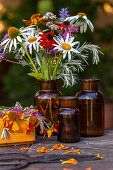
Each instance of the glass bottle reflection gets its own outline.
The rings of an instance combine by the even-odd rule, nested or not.
[[[76,97],[71,97],[72,96],[68,97],[60,97],[60,114],[58,116],[59,125],[58,140],[62,142],[76,142],[80,140],[80,114],[78,109],[76,109]]]
[[[85,79],[81,80],[81,92],[77,93],[76,95],[78,98],[78,102],[77,107],[80,111],[80,123],[81,129],[80,127],[81,135],[84,136],[97,136],[104,135],[104,99],[102,94],[98,90],[98,79]]]

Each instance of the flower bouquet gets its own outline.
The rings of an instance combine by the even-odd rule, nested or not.
[[[0,61],[4,60],[27,66],[31,69],[31,72],[27,74],[36,78],[36,79],[45,80],[49,80],[62,79],[65,86],[73,86],[77,81],[77,76],[76,76],[79,71],[83,71],[85,66],[89,63],[87,61],[90,51],[93,56],[92,58],[93,64],[97,64],[99,61],[99,53],[102,53],[97,45],[85,42],[81,46],[79,39],[78,32],[85,33],[88,26],[93,32],[94,27],[90,20],[87,17],[85,13],[79,13],[74,16],[70,16],[69,12],[67,8],[62,8],[59,13],[59,17],[48,11],[44,16],[40,17],[40,14],[35,14],[31,16],[31,20],[24,20],[22,21],[28,25],[27,27],[23,27],[19,29],[11,26],[8,30],[8,34],[1,40],[0,55]],[[7,53],[14,53],[13,57],[8,57]]]
[[[34,109],[31,105],[31,107],[22,108],[22,107],[17,101],[15,107],[11,108],[0,108],[0,112],[2,115],[0,122],[0,146],[5,146],[9,145],[20,144],[33,143],[34,140],[35,142],[35,128],[39,126],[40,126],[40,133],[45,135],[53,129],[53,127],[50,127],[48,123],[47,125],[45,118],[39,114],[39,111]]]

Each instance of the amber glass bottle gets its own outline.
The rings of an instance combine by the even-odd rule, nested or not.
[[[43,115],[46,119],[47,121],[51,121],[53,123],[57,123],[58,114],[59,102],[59,98],[61,95],[62,94],[58,91],[57,90],[57,81],[55,80],[48,80],[46,81],[41,81],[40,84],[40,89],[36,94],[34,98],[34,102],[35,108],[39,110],[39,113]]]
[[[67,96],[69,97],[60,97],[60,111],[59,109],[60,114],[58,115],[59,127],[58,135],[57,136],[59,141],[64,142],[75,142],[80,141],[80,114],[78,109],[76,109],[76,102],[77,98],[75,97]]]
[[[104,135],[104,100],[103,96],[98,90],[98,84],[99,80],[97,79],[84,79],[80,81],[81,85],[81,92],[77,93],[76,95],[78,98],[78,102],[77,107],[80,111],[80,126],[81,136],[97,136]]]

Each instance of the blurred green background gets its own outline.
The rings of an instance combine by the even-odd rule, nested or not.
[[[0,0],[0,40],[7,33],[7,29],[11,26],[19,27],[23,26],[22,19],[30,19],[31,15],[37,13],[45,14],[47,11],[51,11],[58,15],[58,11],[62,8],[68,7],[71,15],[75,15],[79,12],[85,12],[90,20],[92,21],[95,27],[95,31],[92,33],[88,30],[86,34],[81,34],[79,38],[81,42],[87,41],[92,43],[97,44],[101,47],[101,49],[105,56],[101,56],[101,61],[98,65],[94,65],[90,64],[83,72],[78,75],[79,78],[100,78],[100,89],[103,93],[105,97],[105,102],[112,102],[113,100],[113,47],[112,49],[113,43],[113,32],[112,34],[113,26],[113,1],[111,0],[105,1],[107,0],[4,0]],[[0,105],[5,105],[7,106],[14,105],[16,101],[20,102],[24,106],[33,104],[33,98],[35,94],[39,89],[39,82],[33,78],[28,76],[26,73],[28,72],[27,68],[22,66],[4,62],[0,62]],[[63,95],[73,95],[79,91],[79,84],[78,84],[71,88],[61,88]]]

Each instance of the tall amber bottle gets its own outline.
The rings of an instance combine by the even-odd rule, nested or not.
[[[76,102],[77,98],[76,97],[68,96],[66,97],[60,97],[60,108],[59,112],[60,112],[58,116],[59,125],[59,129],[58,134],[57,136],[59,141],[64,142],[75,142],[80,141],[80,113],[78,109],[76,107]]]
[[[55,80],[48,80],[46,81],[41,81],[40,84],[40,89],[36,94],[34,98],[34,102],[35,108],[39,110],[39,113],[43,115],[46,119],[46,120],[56,124],[57,122],[58,113],[59,103],[59,98],[61,95],[61,94],[57,89],[57,81]]]
[[[75,95],[78,97],[78,102],[77,106],[80,111],[80,126],[81,136],[99,136],[104,135],[104,99],[102,93],[98,91],[98,84],[99,80],[97,79],[84,79],[80,81],[81,87],[81,91]]]

